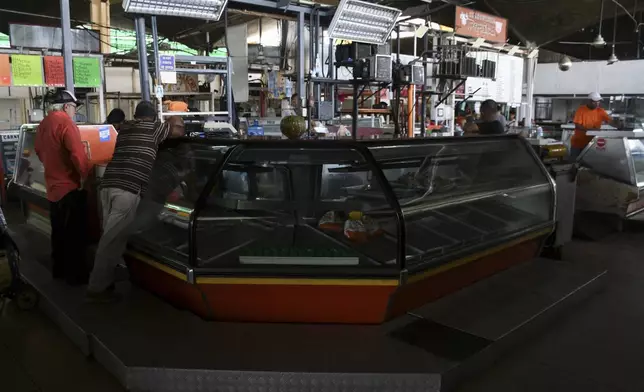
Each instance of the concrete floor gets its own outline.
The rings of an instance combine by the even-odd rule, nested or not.
[[[38,311],[25,312],[17,309],[9,302],[0,316],[0,391],[13,392],[117,392],[124,391],[116,380],[97,363],[85,357],[47,317]]]
[[[572,263],[592,263],[606,267],[609,271],[606,288],[569,314],[549,325],[545,331],[523,346],[517,348],[484,374],[461,387],[458,392],[561,391],[611,391],[644,391],[644,300],[644,235],[644,231],[617,234],[598,242],[574,242],[567,247],[564,258]],[[122,391],[117,382],[97,364],[85,358],[57,328],[54,324],[39,312],[21,312],[8,305],[0,319],[0,390],[16,392],[31,391]]]

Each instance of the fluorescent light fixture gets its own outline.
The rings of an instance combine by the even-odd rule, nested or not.
[[[228,0],[123,0],[123,10],[128,13],[183,17],[207,20],[219,20],[227,4]]]
[[[402,39],[407,38],[411,38],[416,36],[416,33],[413,31],[401,31],[400,34],[400,38]],[[395,32],[392,32],[391,37],[393,39],[397,39],[397,32],[393,31]]]
[[[380,5],[359,0],[342,0],[337,8],[329,28],[329,36],[331,38],[378,45],[386,43],[402,11],[394,8]]]

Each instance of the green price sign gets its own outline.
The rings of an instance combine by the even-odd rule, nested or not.
[[[100,62],[98,58],[80,57],[73,57],[73,65],[74,83],[75,87],[88,88],[95,88],[101,86]]]
[[[43,67],[42,56],[28,55],[11,55],[11,69],[13,80],[13,86],[44,86]]]

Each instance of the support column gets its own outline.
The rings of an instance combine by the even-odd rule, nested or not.
[[[110,23],[110,4],[109,0],[91,0],[90,5],[90,21],[92,24],[92,28],[98,31],[100,40],[99,43],[101,53],[106,54],[111,52],[110,40],[111,40],[109,27]]]
[[[135,25],[137,44],[140,76],[139,76],[142,100],[150,101],[149,74],[148,67],[147,50],[145,32],[146,34],[145,23],[145,17],[141,16],[136,16],[135,21]]]
[[[154,86],[161,84],[160,74],[159,55],[158,33],[157,20],[156,16],[151,16],[152,34],[153,41],[154,61],[155,69]]]
[[[420,119],[420,136],[421,138],[425,137],[426,131],[427,103],[427,94],[424,93],[428,90],[426,85],[429,72],[427,62],[427,52],[429,49],[429,34],[426,33],[423,37],[423,62],[424,78],[421,89],[421,96]],[[429,23],[429,19],[428,15],[425,19],[425,23],[428,24]]]
[[[328,79],[336,79],[335,70],[336,70],[335,65],[335,48],[333,39],[329,38],[329,56]],[[326,99],[331,101],[333,110],[332,111],[333,116],[335,116],[336,110],[336,92],[335,85],[331,84],[329,87],[329,94]]]
[[[298,34],[297,41],[297,92],[301,100],[306,95],[304,80],[306,72],[305,67],[305,52],[304,48],[305,34],[305,17],[304,12],[298,12],[297,27]]]
[[[525,121],[525,127],[529,128],[532,127],[532,121],[534,114],[534,78],[537,64],[538,56],[534,56],[534,57],[526,59],[527,65],[527,70],[526,81],[527,85]]]
[[[73,64],[72,44],[70,11],[69,0],[60,0],[61,16],[62,44],[62,49],[64,61],[65,79],[65,85],[67,90],[74,94]]]

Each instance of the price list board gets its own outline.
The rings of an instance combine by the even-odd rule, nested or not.
[[[74,85],[81,88],[96,88],[101,86],[100,60],[96,58],[86,57],[73,57],[73,63]]]
[[[42,57],[33,55],[11,55],[11,67],[13,79],[13,86],[44,86],[43,67]]]
[[[43,59],[45,74],[45,82],[47,86],[58,87],[65,87],[65,81],[64,60],[62,56],[45,56]]]

